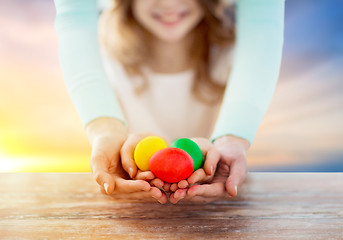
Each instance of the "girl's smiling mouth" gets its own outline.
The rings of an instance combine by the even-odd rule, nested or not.
[[[173,12],[168,12],[161,14],[155,13],[152,15],[155,20],[156,20],[160,23],[166,26],[174,26],[181,22],[185,17],[189,15],[189,12],[187,11],[183,11],[179,13]]]

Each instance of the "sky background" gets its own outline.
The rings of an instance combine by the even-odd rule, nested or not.
[[[285,16],[285,36],[280,77],[271,103],[247,156],[250,171],[343,171],[343,5],[343,1],[339,0],[318,1],[314,0],[287,0]],[[54,28],[55,8],[52,0],[0,0],[0,172],[90,172],[89,164],[91,149],[82,125],[65,88],[57,54],[57,36]]]

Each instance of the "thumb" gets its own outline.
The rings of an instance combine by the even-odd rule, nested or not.
[[[123,169],[127,172],[132,179],[136,176],[137,172],[137,167],[133,158],[134,152],[136,145],[139,141],[139,139],[135,137],[131,136],[129,136],[129,137],[123,145],[120,151],[121,161]]]

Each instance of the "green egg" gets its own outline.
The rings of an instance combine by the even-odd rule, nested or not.
[[[199,147],[195,142],[187,138],[181,138],[174,141],[171,146],[172,147],[181,149],[185,151],[192,157],[194,164],[194,170],[192,171],[195,171],[201,167],[203,162],[203,155],[200,148]]]

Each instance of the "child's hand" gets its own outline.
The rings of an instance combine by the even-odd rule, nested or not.
[[[121,161],[123,168],[129,175],[132,179],[149,181],[150,184],[153,188],[158,190],[159,192],[158,196],[153,196],[161,203],[167,203],[167,197],[165,193],[159,189],[163,187],[164,183],[161,179],[155,177],[151,171],[142,171],[138,169],[135,162],[133,157],[134,155],[134,151],[136,146],[140,141],[146,137],[151,136],[156,136],[151,133],[139,133],[135,134],[130,134],[126,141],[124,143],[120,151]],[[168,144],[168,141],[162,137],[160,138],[164,139]]]
[[[233,197],[237,195],[237,187],[243,182],[247,175],[248,171],[246,159],[246,154],[251,144],[247,140],[233,136],[225,136],[216,140],[213,144],[218,151],[220,152],[221,156],[215,175],[210,184],[206,184],[193,186],[188,189],[186,199],[193,201],[208,202],[223,198],[228,194]],[[185,195],[184,191],[177,194],[178,195]]]
[[[203,138],[191,138],[200,148],[203,154],[204,159],[204,163],[202,168],[197,169],[187,180],[183,180],[178,183],[169,184],[165,184],[164,189],[169,187],[170,191],[175,192],[170,194],[169,198],[170,202],[175,204],[180,200],[186,196],[187,188],[195,184],[206,183],[211,182],[213,178],[216,171],[217,165],[220,159],[220,154],[218,151],[210,141],[209,139]]]
[[[161,198],[160,190],[154,187],[151,187],[149,183],[143,180],[129,180],[129,177],[123,169],[120,160],[120,149],[127,137],[127,131],[123,124],[118,120],[111,118],[99,118],[89,123],[86,128],[87,134],[92,147],[91,163],[91,167],[93,175],[100,186],[101,192],[109,195],[114,194],[118,196],[124,196],[128,198],[133,198],[140,199],[144,197],[150,197]]]

